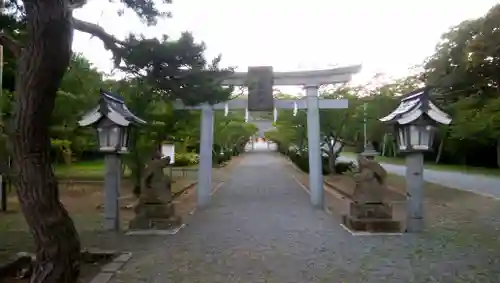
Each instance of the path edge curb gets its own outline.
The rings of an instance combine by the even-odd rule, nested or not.
[[[111,280],[116,274],[132,257],[132,252],[121,252],[116,256],[114,257],[112,261],[102,266],[100,271],[89,283],[107,283],[111,281]]]

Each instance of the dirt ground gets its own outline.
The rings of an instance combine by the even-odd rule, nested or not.
[[[109,234],[108,232],[104,232],[102,224],[103,217],[102,212],[102,204],[104,196],[101,182],[65,182],[60,185],[61,201],[69,212],[81,237],[84,248],[87,241],[92,243],[99,244],[98,234]],[[34,244],[23,216],[19,209],[18,201],[16,197],[10,197],[8,205],[9,211],[6,213],[0,213],[0,264],[7,261],[11,258],[18,252],[34,252]],[[126,228],[133,215],[130,205],[134,203],[135,199],[132,194],[132,188],[126,181],[122,187],[120,203],[121,208],[121,227]],[[81,272],[82,274],[82,282],[86,282],[95,274],[99,271],[99,265],[93,264],[83,264]],[[190,179],[179,179],[173,184],[172,189],[174,193],[194,182]],[[12,281],[15,282],[24,282],[22,281]]]
[[[424,231],[427,237],[446,239],[446,244],[458,246],[474,246],[492,252],[500,250],[500,241],[498,241],[498,235],[500,228],[500,201],[495,199],[465,191],[430,183],[425,183],[424,193],[425,197],[424,203],[426,231]],[[389,175],[387,181],[390,190],[385,198],[393,204],[394,218],[404,222],[405,217],[406,193],[404,176]],[[325,186],[325,206],[337,216],[347,211],[348,203],[342,195]],[[351,192],[354,185],[353,179],[345,176],[341,177],[324,176],[325,181],[333,183],[337,187],[347,193]],[[290,169],[295,178],[307,188],[308,184],[308,175],[299,170],[291,164]]]
[[[109,232],[103,230],[102,204],[104,197],[102,186],[102,182],[62,182],[60,186],[61,201],[69,212],[79,233],[83,248],[95,248],[108,250],[127,251],[139,250],[146,244],[161,240],[161,237],[140,237],[126,236],[121,232]],[[17,198],[13,195],[9,200],[7,213],[0,213],[0,264],[6,262],[19,252],[34,252],[34,244],[23,216],[19,209]],[[188,217],[196,207],[196,185],[191,185],[196,182],[196,174],[192,173],[179,179],[177,178],[172,186],[172,193],[175,193],[190,185],[191,186],[174,200],[177,214],[183,218]],[[131,206],[135,201],[132,192],[132,186],[127,182],[123,182],[120,201],[121,213],[120,217],[122,230],[126,230],[129,222],[134,215]],[[240,157],[235,157],[226,167],[214,169],[213,188],[217,188],[219,184],[225,180],[233,165],[239,163]],[[84,266],[82,268],[82,282],[88,282],[99,270],[99,266]]]

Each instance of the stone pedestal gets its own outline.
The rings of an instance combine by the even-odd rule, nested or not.
[[[173,203],[164,203],[159,201],[157,202],[146,202],[140,203],[135,207],[136,216],[130,221],[129,226],[130,229],[137,230],[153,229],[158,230],[172,229],[177,227],[182,224],[182,219],[175,215],[175,209]]]
[[[392,213],[391,208],[387,205],[383,203],[360,203],[354,202],[350,204],[350,215],[355,218],[364,219],[376,218],[381,219],[392,219]]]
[[[392,215],[392,209],[389,205],[382,203],[365,203],[351,202],[350,207],[349,214],[343,216],[343,224],[351,230],[355,231],[378,232],[401,232],[401,227],[400,222],[393,220]]]

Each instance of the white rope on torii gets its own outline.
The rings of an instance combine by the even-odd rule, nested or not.
[[[278,118],[278,109],[279,108],[275,107],[273,109],[273,122],[276,123]],[[298,106],[297,101],[292,101],[293,103],[293,116],[296,116],[298,112]],[[224,116],[227,117],[229,113],[229,104],[230,103],[226,102],[224,104]],[[244,118],[245,122],[248,122],[249,120],[249,113],[248,108],[245,108],[245,114]]]

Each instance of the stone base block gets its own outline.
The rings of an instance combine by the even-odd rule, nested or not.
[[[382,203],[362,203],[352,202],[350,205],[350,209],[349,213],[350,217],[362,219],[366,218],[369,219],[392,219],[392,209],[389,205]]]
[[[171,203],[167,204],[142,204],[136,208],[136,216],[131,220],[129,224],[129,228],[134,230],[145,229],[170,229],[178,227],[182,224],[182,218],[175,216],[175,212],[174,205]]]
[[[168,219],[150,219],[150,226],[154,229],[164,230],[165,229],[171,229],[179,227],[182,223],[182,219],[179,217],[175,216]]]
[[[391,206],[383,203],[365,203],[351,202],[348,215],[342,215],[342,222],[347,228],[353,231],[358,231],[378,233],[384,232],[387,233],[401,232],[401,224],[399,221],[393,220]]]
[[[179,227],[182,223],[182,218],[174,216],[167,218],[147,218],[137,217],[131,220],[129,224],[129,229],[134,230],[144,230],[149,229],[160,230],[164,230],[173,229]]]
[[[363,218],[363,219],[352,217],[348,215],[343,215],[342,220],[343,224],[350,230],[359,232],[360,231],[367,232],[380,233],[384,232],[385,233],[392,233],[401,232],[401,222],[390,219]]]
[[[171,203],[144,203],[138,205],[135,210],[137,216],[138,215],[142,215],[149,218],[160,218],[169,217],[175,215],[175,208],[173,204]]]

